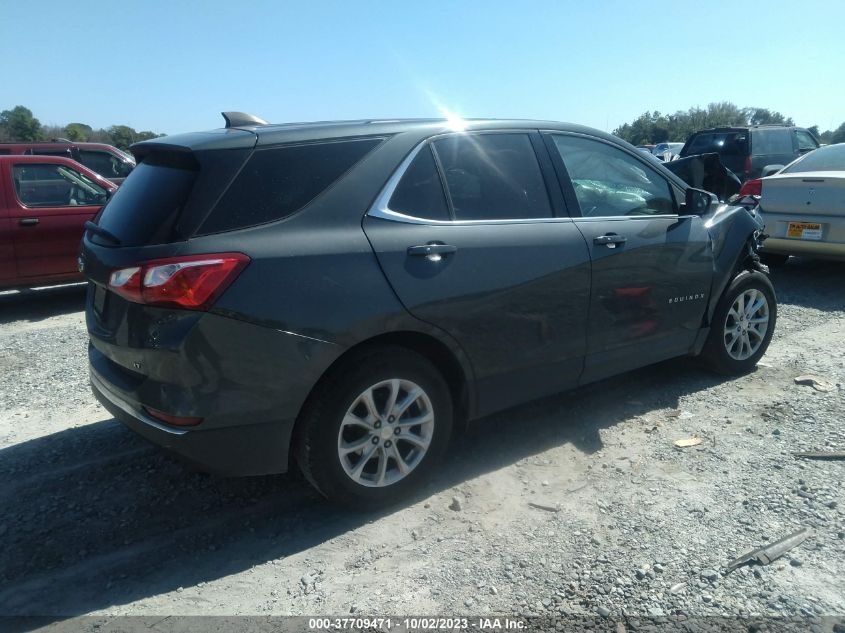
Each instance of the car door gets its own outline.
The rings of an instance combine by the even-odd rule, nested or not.
[[[77,269],[77,257],[85,221],[91,220],[106,200],[107,191],[68,164],[53,162],[22,162],[11,165],[13,193],[10,197],[9,217],[17,265],[17,273],[20,278],[41,278],[75,273]]]
[[[653,166],[620,146],[606,140],[579,134],[548,133],[545,137],[559,174],[568,205],[581,213],[574,221],[589,245],[592,264],[592,289],[587,337],[587,355],[582,383],[689,352],[701,328],[713,273],[713,257],[709,235],[699,216],[678,216],[676,198],[681,191]]]
[[[550,201],[547,180],[555,177],[538,135],[521,132],[448,134],[418,146],[397,171],[363,222],[364,229],[396,294],[411,314],[442,329],[458,341],[472,362],[478,387],[480,415],[575,385],[581,373],[586,343],[585,325],[589,293],[589,255],[586,244],[571,218],[562,216],[562,197],[556,188]],[[543,152],[538,159],[535,146]]]

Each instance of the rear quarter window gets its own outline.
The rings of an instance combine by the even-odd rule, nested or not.
[[[198,233],[207,234],[248,227],[281,219],[294,213],[308,204],[327,189],[383,141],[381,137],[294,145],[256,150],[201,227]]]
[[[782,129],[762,130],[754,130],[752,133],[752,155],[758,155],[781,154],[793,154],[792,138],[789,128],[780,128]]]

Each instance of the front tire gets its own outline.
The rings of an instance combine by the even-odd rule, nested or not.
[[[702,358],[714,371],[726,375],[740,375],[751,371],[766,351],[773,335],[777,317],[777,308],[775,291],[768,277],[762,272],[742,271],[731,283],[722,296],[713,315],[710,332],[701,354]]]
[[[453,425],[453,406],[449,388],[439,371],[425,357],[401,347],[383,346],[362,352],[344,360],[315,389],[304,408],[297,425],[296,458],[305,476],[317,490],[331,501],[357,510],[372,510],[388,506],[408,496],[428,479],[447,448]]]

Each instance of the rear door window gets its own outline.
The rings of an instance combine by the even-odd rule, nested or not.
[[[436,220],[447,221],[451,219],[440,176],[430,148],[427,144],[419,152],[405,172],[390,199],[388,206],[391,211],[418,218]]]
[[[325,142],[261,149],[255,151],[199,230],[203,234],[219,232],[252,226],[282,219],[301,209],[326,190],[380,143],[382,137]]]
[[[455,220],[535,219],[552,217],[552,210],[542,173],[529,136],[522,133],[495,133],[452,136],[435,141],[433,145],[442,168],[453,210]]]
[[[755,129],[752,133],[752,154],[756,155],[793,154],[792,138],[789,128],[777,128],[775,129]]]

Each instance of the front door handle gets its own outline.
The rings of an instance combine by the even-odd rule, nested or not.
[[[24,226],[33,226],[39,224],[40,221],[39,218],[23,218],[19,220],[19,225]]]
[[[615,248],[619,244],[623,244],[627,242],[627,238],[624,236],[618,235],[614,233],[609,233],[604,235],[595,237],[593,241],[597,245],[604,245],[610,248]]]
[[[408,256],[424,256],[431,260],[436,261],[440,260],[443,255],[451,254],[457,252],[457,247],[453,245],[433,243],[422,245],[412,246],[407,249]]]

